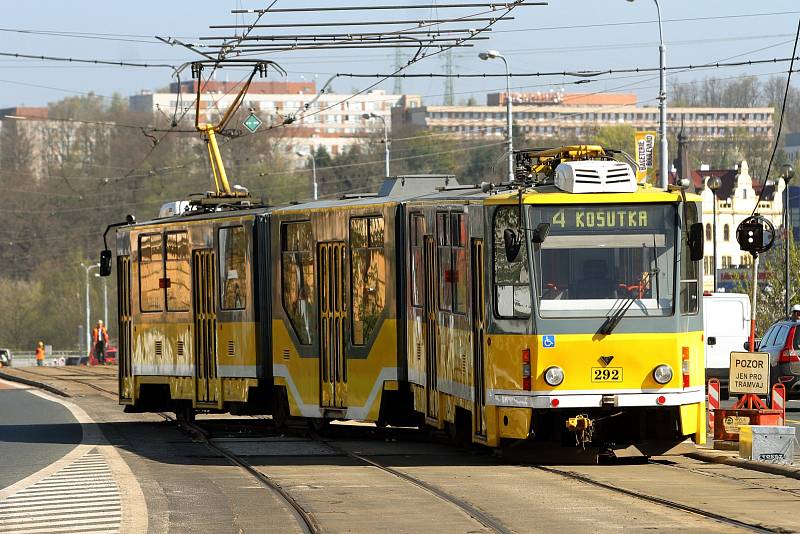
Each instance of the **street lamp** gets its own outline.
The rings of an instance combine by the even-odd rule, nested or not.
[[[366,120],[374,118],[374,119],[378,119],[383,123],[384,133],[385,157],[385,173],[386,177],[390,177],[390,153],[388,133],[388,126],[386,121],[384,117],[376,114],[372,112],[362,114],[362,118]]]
[[[667,189],[669,170],[667,128],[666,64],[666,48],[663,37],[663,27],[660,6],[658,0],[654,0],[657,10],[659,29],[659,34],[660,44],[659,48],[660,84],[659,96],[660,126],[659,134],[660,140],[660,188]],[[627,0],[633,4],[634,0]]]
[[[312,165],[313,192],[314,201],[318,199],[318,189],[315,158],[312,153],[304,153],[299,151],[295,151],[297,156],[306,158],[310,158]]]
[[[783,221],[785,236],[785,241],[784,245],[785,251],[785,303],[786,317],[790,316],[790,246],[793,238],[790,218],[789,205],[789,183],[794,175],[794,167],[788,163],[781,166],[781,177],[784,181],[785,187],[784,194],[783,217]]]
[[[716,292],[718,288],[717,275],[717,233],[716,229],[717,219],[717,199],[716,192],[721,186],[721,179],[717,176],[713,176],[707,181],[708,188],[712,191],[713,199],[712,233],[713,249],[713,291]]]
[[[514,173],[513,138],[512,125],[512,109],[511,86],[511,77],[507,60],[499,51],[493,50],[479,53],[478,56],[481,60],[500,59],[503,61],[506,71],[506,127],[508,167],[508,181],[513,182],[515,178]]]
[[[99,263],[87,265],[81,262],[80,266],[84,268],[85,272],[85,321],[86,319],[85,328],[86,354],[89,355],[91,352],[90,310],[90,286],[89,284],[90,280],[89,275],[91,270],[100,267]]]
[[[108,308],[107,303],[108,305],[107,294],[107,277],[102,277],[98,272],[93,275],[97,278],[102,279],[103,285],[103,291],[104,313],[104,323],[107,329],[108,327]]]

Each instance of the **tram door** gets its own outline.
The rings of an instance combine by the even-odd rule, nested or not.
[[[347,379],[347,364],[344,352],[347,314],[346,307],[345,275],[346,261],[346,248],[344,242],[328,242],[318,244],[319,286],[320,348],[320,378],[321,388],[320,403],[322,407],[341,408],[346,407]]]
[[[434,418],[438,418],[437,360],[437,342],[436,338],[437,326],[436,303],[436,293],[437,281],[435,265],[435,245],[433,236],[427,234],[424,238],[425,297],[424,302],[425,324],[426,384],[426,416]]]
[[[118,366],[119,394],[120,400],[129,401],[134,400],[134,390],[131,355],[132,342],[131,291],[131,265],[129,256],[121,256],[117,258],[118,310],[119,337],[118,348]]]
[[[472,264],[471,268],[472,276],[472,326],[474,385],[474,422],[473,427],[476,435],[485,436],[486,432],[485,411],[485,386],[484,363],[484,334],[485,316],[484,293],[485,284],[484,271],[484,256],[483,241],[479,239],[473,239],[471,252]]]
[[[193,251],[193,289],[195,394],[196,405],[217,405],[219,398],[219,383],[217,369],[217,356],[216,352],[217,340],[216,291],[216,268],[214,251],[207,249]]]

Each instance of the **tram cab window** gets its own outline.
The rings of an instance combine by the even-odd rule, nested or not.
[[[700,278],[700,272],[699,261],[692,261],[689,244],[689,229],[693,223],[698,222],[697,206],[693,203],[688,203],[685,207],[685,220],[683,225],[684,229],[681,233],[681,255],[679,259],[680,263],[680,284],[681,314],[694,314],[698,313],[700,298],[699,292],[702,288],[702,284]]]
[[[519,218],[519,206],[498,207],[494,217],[493,234],[493,248],[495,312],[499,317],[512,318],[524,318],[530,316],[531,310],[531,295],[527,245],[523,243],[516,258],[510,263],[506,257],[504,239],[504,231],[509,228],[518,232],[521,226]]]
[[[351,273],[352,295],[352,344],[357,345],[364,345],[374,333],[385,306],[386,277],[386,264],[384,254],[384,221],[382,217],[351,218],[350,225]]]
[[[464,213],[444,213],[437,213],[437,237],[439,300],[440,310],[462,314],[466,313],[467,274],[466,255],[467,232],[466,217]]]
[[[311,333],[315,327],[313,323],[315,312],[315,287],[312,228],[311,222],[300,222],[286,223],[282,225],[281,245],[282,291],[283,305],[292,326],[301,344],[307,345],[311,344]]]
[[[166,302],[168,311],[188,311],[191,303],[191,268],[188,235],[186,231],[179,232],[167,232],[166,237],[166,277],[168,281],[166,285]]]
[[[225,310],[236,310],[245,309],[247,305],[248,272],[247,265],[247,239],[245,230],[243,226],[220,228],[218,232],[219,255],[220,299],[221,308]]]
[[[663,316],[672,314],[675,257],[676,211],[675,205],[647,205],[621,204],[617,205],[598,205],[534,206],[530,208],[531,228],[545,222],[550,225],[549,235],[542,244],[532,243],[536,276],[535,282],[540,316],[545,317],[604,317],[629,301],[627,316]]]
[[[158,312],[163,311],[164,289],[160,286],[164,270],[162,236],[159,232],[155,234],[147,234],[139,236],[139,272],[140,294],[140,307],[142,312]]]

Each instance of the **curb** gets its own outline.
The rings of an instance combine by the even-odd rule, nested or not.
[[[684,454],[686,457],[701,461],[712,463],[723,464],[740,468],[772,474],[800,480],[800,467],[796,467],[788,465],[764,463],[721,454],[717,454],[704,451],[696,451]]]
[[[67,398],[71,398],[72,396],[64,391],[45,383],[28,379],[13,375],[0,371],[0,378],[3,379],[42,389],[54,394]]]

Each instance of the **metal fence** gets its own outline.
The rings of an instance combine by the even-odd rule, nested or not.
[[[45,365],[51,366],[64,365],[68,357],[80,357],[86,354],[82,351],[52,351],[50,357],[45,359]],[[16,367],[28,367],[36,365],[35,355],[35,351],[20,351],[16,352],[12,351],[12,365]]]

